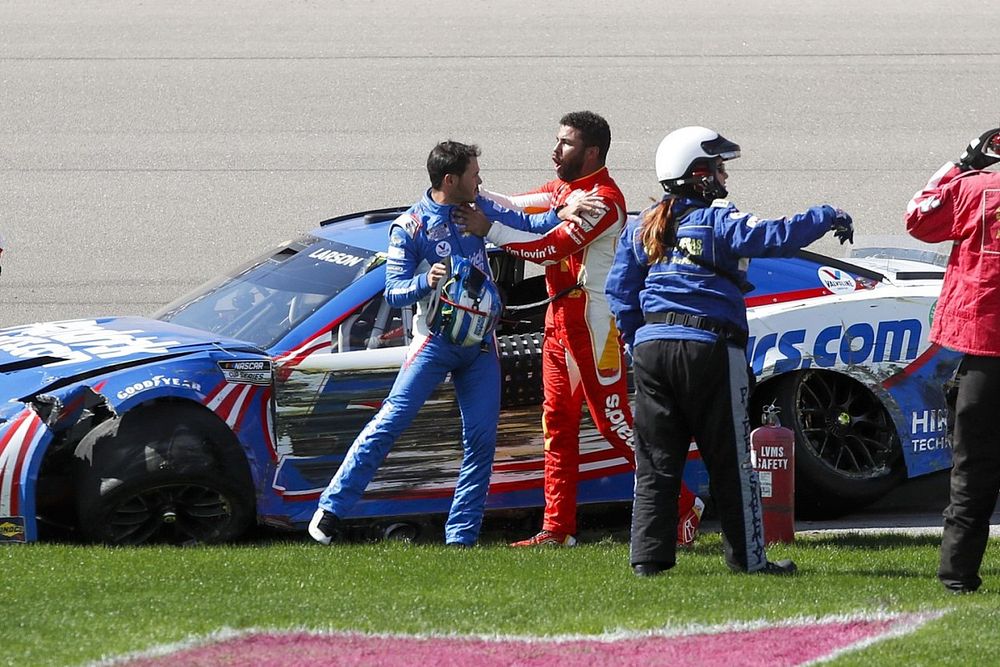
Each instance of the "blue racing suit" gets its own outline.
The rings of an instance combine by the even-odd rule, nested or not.
[[[662,570],[674,566],[676,557],[677,497],[690,443],[694,438],[709,474],[710,492],[720,517],[727,564],[735,571],[754,572],[766,567],[759,484],[751,466],[747,401],[750,390],[750,373],[746,363],[747,317],[742,288],[746,281],[747,257],[788,256],[829,231],[837,211],[829,206],[815,207],[790,218],[759,220],[718,199],[710,206],[693,199],[677,198],[673,203],[677,241],[660,261],[650,266],[640,235],[644,214],[629,222],[622,235],[605,288],[609,303],[625,342],[631,347],[636,387],[635,433],[636,471],[631,537],[631,564],[656,563]]]
[[[435,203],[429,192],[392,223],[387,258],[385,299],[392,307],[405,307],[418,303],[414,326],[414,339],[390,392],[376,414],[357,436],[339,469],[319,499],[319,507],[344,518],[360,498],[386,455],[437,386],[450,372],[463,421],[463,458],[445,531],[445,542],[471,545],[478,539],[494,456],[500,404],[500,371],[494,335],[489,336],[481,345],[463,346],[452,343],[446,336],[429,332],[424,312],[432,290],[426,274],[431,265],[451,255],[462,255],[487,275],[491,275],[484,240],[474,235],[460,235],[451,220],[453,206]],[[523,221],[530,216],[503,208],[479,196],[476,203],[491,220]],[[555,219],[554,213],[531,216],[538,225],[548,215]]]

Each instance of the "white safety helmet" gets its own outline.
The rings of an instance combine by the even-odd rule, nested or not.
[[[676,130],[666,135],[657,148],[655,163],[657,178],[665,190],[677,194],[686,194],[683,190],[694,190],[710,199],[722,198],[727,195],[725,188],[716,180],[714,172],[714,159],[730,160],[740,157],[740,146],[724,138],[716,131],[701,126],[688,126]]]

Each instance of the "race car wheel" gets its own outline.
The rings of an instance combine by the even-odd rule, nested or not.
[[[795,433],[796,514],[803,518],[829,518],[849,513],[882,497],[905,477],[901,447],[895,427],[888,413],[876,396],[861,383],[845,375],[823,371],[806,371],[776,381],[773,387],[763,386],[765,395],[753,397],[757,412],[750,417],[758,419],[760,405],[774,401],[780,409],[779,420]]]
[[[243,533],[255,517],[254,499],[247,463],[228,430],[215,416],[197,406],[140,407],[117,419],[104,422],[87,435],[76,449],[78,462],[77,489],[79,527],[83,535],[93,541],[116,545],[217,543],[231,540]]]
[[[408,522],[395,522],[380,526],[382,539],[392,541],[411,543],[417,539],[421,532],[419,524]]]
[[[539,333],[510,335],[497,337],[501,368],[501,408],[541,404],[543,396],[542,373],[542,345],[543,335]]]

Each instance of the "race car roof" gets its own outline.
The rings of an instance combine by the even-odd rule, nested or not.
[[[310,232],[318,237],[374,251],[385,251],[388,243],[388,231],[390,222],[396,219],[407,207],[393,207],[348,214],[332,218],[322,222],[320,227]]]

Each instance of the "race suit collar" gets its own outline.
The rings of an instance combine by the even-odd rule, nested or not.
[[[680,196],[675,198],[673,208],[675,212],[680,212],[695,208],[705,208],[709,206],[704,201],[699,199]],[[665,195],[663,199],[668,199],[671,195]]]
[[[454,205],[437,203],[431,196],[431,191],[429,188],[425,193],[420,207],[430,216],[426,223],[428,228],[435,227],[442,224],[446,224],[451,220],[451,216]]]
[[[563,181],[574,190],[581,189],[589,189],[595,185],[606,180],[608,171],[606,166],[602,166],[601,168],[589,174],[569,182]]]

